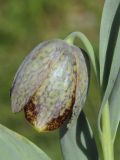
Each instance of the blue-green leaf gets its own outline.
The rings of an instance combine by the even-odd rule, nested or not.
[[[117,30],[118,25],[116,26],[115,27],[115,23],[119,23],[120,19],[119,18],[119,10],[120,0],[106,0],[105,3],[102,16],[100,31],[100,45],[99,52],[100,68],[100,81],[102,85],[103,81],[104,74],[106,59],[107,53],[110,55],[108,56],[110,59],[113,58],[109,56],[113,53],[109,53],[107,52],[108,50],[108,44],[110,48],[110,44],[113,49],[112,45],[113,47],[115,44],[115,40],[114,42],[113,38],[116,38],[116,32],[118,32],[118,28]],[[111,45],[110,42],[110,38],[112,38],[111,41]],[[115,28],[113,30],[113,24]],[[112,30],[112,35],[110,35],[111,33]],[[108,59],[107,60],[108,62]]]
[[[110,123],[111,125],[112,133],[113,141],[115,138],[117,130],[120,120],[120,71],[119,69],[119,73],[114,86],[112,93],[109,99],[110,103],[110,117],[111,123]]]
[[[117,132],[114,144],[114,150],[115,160],[119,160],[120,158],[120,123],[117,130]]]
[[[109,98],[112,93],[113,85],[114,87],[115,83],[120,67],[120,59],[119,61],[120,55],[120,17],[119,19],[120,13],[120,3],[118,0],[114,1],[110,0],[105,2],[105,5],[103,13],[101,26],[100,41],[100,80],[102,88],[102,95],[103,97],[99,114],[99,119],[98,123],[100,129],[100,120],[102,111],[104,106],[106,102]],[[108,104],[112,107],[114,107],[110,105],[111,104]],[[104,69],[104,74],[103,72]],[[114,134],[113,132],[112,134]],[[114,135],[113,136],[114,138]]]
[[[98,155],[95,143],[93,136],[92,131],[90,127],[89,123],[86,118],[83,112],[82,111],[79,117],[77,123],[76,121],[76,125],[72,126],[68,129],[67,129],[66,125],[62,126],[64,127],[60,129],[61,145],[62,151],[64,158],[64,160],[80,160],[78,159],[85,160],[98,160]]]
[[[22,136],[16,133],[1,125],[0,126],[0,160],[31,160],[50,160],[50,158],[41,150],[31,142]]]

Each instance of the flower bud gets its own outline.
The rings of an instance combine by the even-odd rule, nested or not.
[[[11,91],[11,96],[12,112],[18,112],[24,109],[25,116],[28,121],[39,131],[48,131],[53,130],[59,128],[63,124],[66,119],[73,117],[73,118],[78,116],[85,100],[87,92],[88,86],[88,71],[86,61],[84,56],[81,50],[77,46],[67,44],[64,40],[55,39],[55,40],[46,41],[38,45],[25,59],[19,68],[14,79],[13,85]]]

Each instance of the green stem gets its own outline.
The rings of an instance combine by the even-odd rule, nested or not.
[[[79,38],[85,47],[88,55],[91,61],[95,72],[97,77],[98,77],[97,68],[95,57],[94,51],[92,46],[90,42],[84,34],[80,32],[74,32],[72,33],[66,37],[65,41],[69,44],[73,44],[75,39],[75,38]]]
[[[104,107],[102,114],[102,132],[100,136],[102,147],[104,160],[114,160],[114,154],[113,143],[111,133],[110,122],[109,107],[108,100]]]

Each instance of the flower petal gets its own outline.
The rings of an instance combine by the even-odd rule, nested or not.
[[[52,67],[50,72],[43,84],[40,87],[32,98],[32,106],[34,107],[31,107],[31,102],[26,105],[25,108],[25,114],[27,119],[37,130],[42,131],[48,131],[56,129],[61,126],[61,125],[71,114],[72,110],[75,100],[76,84],[76,80],[77,72],[74,72],[73,67],[74,69],[74,65],[76,65],[75,58],[70,52],[65,50],[58,60]]]
[[[55,40],[47,41],[40,44],[27,56],[19,68],[16,74],[11,91],[11,95],[12,111],[14,112],[18,112],[22,109],[24,108],[25,104],[27,104],[29,100],[36,91],[37,89],[42,83],[48,74],[50,69],[52,66],[62,53],[62,49],[68,46],[61,40],[57,39]]]
[[[87,60],[84,54],[84,50],[83,52],[80,48],[73,46],[73,52],[72,52],[76,59],[76,61],[77,67],[75,68],[77,71],[77,81],[76,92],[76,96],[75,103],[73,107],[72,115],[69,125],[68,123],[68,127],[74,124],[74,120],[75,122],[78,117],[84,105],[87,95],[88,88],[89,82],[89,68],[88,64],[86,60]]]

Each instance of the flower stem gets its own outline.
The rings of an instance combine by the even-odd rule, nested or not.
[[[97,77],[98,77],[97,68],[97,64],[96,63],[94,51],[92,46],[89,40],[88,39],[83,33],[79,32],[74,32],[72,33],[65,38],[65,41],[69,44],[73,44],[75,39],[75,38],[79,38],[81,42],[82,42],[84,46],[91,61],[95,72]]]
[[[104,107],[102,114],[102,132],[100,136],[102,147],[104,160],[114,160],[114,151],[112,138],[111,133],[110,122],[109,111],[109,107],[108,100]]]

